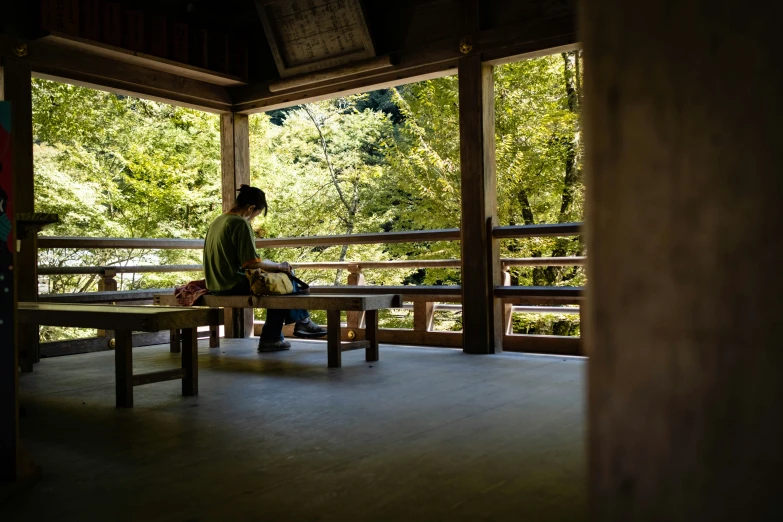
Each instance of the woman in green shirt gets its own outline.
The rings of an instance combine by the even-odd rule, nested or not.
[[[286,262],[280,263],[260,259],[255,247],[255,235],[250,223],[262,213],[266,216],[268,208],[264,192],[260,189],[246,185],[241,185],[234,206],[227,212],[218,217],[210,226],[206,236],[203,257],[206,285],[208,290],[217,295],[245,295],[251,293],[249,281],[245,275],[245,270],[259,268],[268,272],[291,272],[290,264]],[[290,344],[283,338],[282,329],[284,324],[297,323],[293,335],[304,338],[314,338],[326,336],[326,330],[312,322],[309,313],[305,310],[268,309],[266,321],[262,331],[258,351],[276,351],[290,349]]]

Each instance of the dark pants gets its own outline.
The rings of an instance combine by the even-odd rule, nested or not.
[[[284,339],[282,331],[284,325],[307,320],[310,316],[308,310],[294,309],[267,309],[267,317],[260,338],[263,340],[275,341]],[[236,286],[227,292],[222,292],[218,295],[250,295],[250,282],[246,279],[242,283]]]

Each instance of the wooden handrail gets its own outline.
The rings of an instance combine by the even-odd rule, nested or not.
[[[356,234],[346,235],[320,236],[277,238],[264,238],[256,240],[256,246],[261,248],[302,247],[371,244],[406,243],[440,241],[458,241],[462,238],[459,229],[428,230]],[[103,238],[81,237],[53,237],[41,236],[38,240],[39,248],[101,249],[203,249],[203,239],[151,238]],[[495,238],[514,238],[581,235],[582,223],[563,223],[561,224],[549,224],[495,227],[492,232]]]
[[[182,272],[196,272],[204,270],[202,265],[155,265],[133,266],[120,266],[108,265],[110,266],[60,267],[38,266],[38,275],[71,275],[94,274],[102,274],[107,271],[113,271],[117,273],[159,273]]]
[[[265,238],[256,240],[256,247],[263,248],[294,247],[326,246],[368,244],[407,243],[438,241],[460,241],[460,229],[441,229],[439,230],[431,230],[396,232],[352,234],[348,235],[318,236],[291,238]]]
[[[416,260],[382,261],[313,262],[291,263],[294,268],[302,270],[349,270],[355,267],[361,270],[366,269],[400,269],[423,268],[461,268],[461,262],[458,258],[446,260]],[[40,266],[37,271],[41,275],[63,275],[102,274],[107,271],[113,271],[117,273],[161,273],[184,272],[198,272],[203,270],[203,265],[188,265],[97,266],[75,267],[60,267]],[[516,266],[579,266],[584,264],[586,257],[537,257],[533,258],[502,258],[501,262],[505,267]]]
[[[582,234],[582,223],[560,223],[558,224],[545,224],[533,225],[511,226],[504,226],[494,227],[493,232],[493,238],[501,239],[537,237],[562,236],[577,236]]]
[[[301,247],[364,244],[376,244],[441,241],[460,241],[460,229],[433,230],[357,234],[347,235],[321,236],[283,238],[265,238],[256,240],[256,246],[260,248]],[[38,240],[39,248],[98,249],[201,249],[204,243],[202,239],[152,238],[102,238],[80,237],[51,237],[41,236]]]
[[[39,249],[79,249],[83,250],[92,249],[203,249],[204,241],[199,239],[155,238],[101,238],[79,237],[53,237],[39,236],[38,242]]]
[[[494,297],[499,298],[530,297],[547,297],[569,299],[582,299],[584,292],[584,287],[556,287],[534,286],[497,286],[494,290]]]

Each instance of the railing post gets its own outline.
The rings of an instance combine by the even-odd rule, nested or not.
[[[360,264],[353,264],[348,267],[349,272],[348,279],[348,286],[364,286],[365,281]],[[365,328],[365,312],[347,312],[347,327],[352,329]]]
[[[503,330],[505,335],[513,334],[513,304],[503,303],[503,310],[504,326]],[[503,263],[501,276],[502,286],[511,286],[511,279],[510,268],[507,264]]]
[[[101,271],[98,283],[98,291],[118,291],[118,286],[115,277],[117,273],[116,269],[106,268]],[[97,337],[107,337],[111,339],[114,336],[114,332],[110,330],[99,330],[97,332]]]
[[[416,299],[414,302],[414,310],[413,308],[414,316],[414,331],[421,332],[427,332],[432,330],[434,321],[434,303],[429,301]]]
[[[115,278],[117,274],[116,269],[105,268],[101,273],[101,277],[98,283],[98,291],[117,291],[118,287],[117,282]]]

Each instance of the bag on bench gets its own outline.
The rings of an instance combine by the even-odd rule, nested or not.
[[[267,272],[259,268],[245,271],[250,284],[251,292],[255,295],[277,295],[300,294],[309,294],[309,285],[292,274],[277,272]]]

